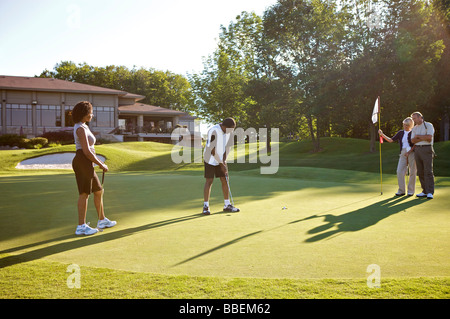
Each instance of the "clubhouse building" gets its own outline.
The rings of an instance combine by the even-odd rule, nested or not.
[[[1,96],[0,115],[0,134],[17,134],[35,137],[50,131],[71,130],[74,124],[71,117],[71,112],[74,106],[81,101],[90,101],[93,106],[94,117],[89,125],[91,130],[97,137],[119,141],[153,141],[167,143],[176,143],[171,138],[171,132],[178,125],[188,128],[190,132],[199,132],[191,138],[201,138],[200,131],[196,118],[184,112],[140,103],[144,96],[118,90],[50,78],[7,76],[0,75],[0,92]]]

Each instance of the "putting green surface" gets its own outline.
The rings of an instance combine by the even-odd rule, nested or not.
[[[364,279],[368,277],[367,266],[377,263],[384,278],[423,277],[450,277],[450,240],[449,227],[450,188],[444,183],[436,188],[435,199],[431,200],[392,196],[396,191],[395,178],[387,176],[382,195],[378,184],[365,182],[367,172],[351,172],[354,181],[361,173],[361,183],[341,182],[332,176],[337,170],[321,169],[322,175],[331,177],[318,180],[301,178],[301,167],[280,172],[299,173],[295,178],[278,178],[241,172],[231,172],[231,187],[235,205],[242,210],[238,213],[222,213],[223,201],[219,180],[213,184],[210,216],[201,216],[203,184],[202,171],[154,173],[144,172],[108,173],[105,179],[105,212],[107,217],[118,222],[117,226],[89,237],[78,237],[74,235],[77,219],[77,189],[73,174],[0,176],[0,268],[41,259],[79,265],[140,272],[195,276],[322,279],[327,278],[345,278]],[[89,202],[87,220],[95,227],[97,219],[92,197]]]

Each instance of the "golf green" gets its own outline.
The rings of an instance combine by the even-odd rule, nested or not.
[[[438,186],[433,200],[393,196],[397,189],[395,183],[386,183],[380,196],[380,185],[373,183],[340,182],[332,177],[334,170],[319,169],[324,177],[320,180],[302,179],[297,175],[293,178],[278,178],[231,171],[231,188],[235,205],[242,210],[238,213],[222,213],[223,201],[219,180],[213,184],[210,216],[203,216],[201,212],[203,201],[202,194],[204,180],[200,171],[151,173],[147,172],[108,173],[105,180],[104,204],[107,217],[118,222],[117,226],[92,236],[78,237],[74,234],[77,220],[76,203],[78,196],[73,174],[0,176],[0,254],[0,268],[40,259],[84,266],[163,274],[184,274],[194,276],[276,278],[347,278],[364,279],[368,276],[367,267],[372,264],[379,265],[382,277],[391,278],[450,276],[449,252],[450,244],[449,226],[450,186]],[[87,219],[94,226],[98,223],[92,197],[89,202]],[[352,179],[365,176],[363,172],[352,172]]]

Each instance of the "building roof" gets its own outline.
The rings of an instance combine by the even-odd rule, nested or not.
[[[181,111],[173,110],[161,107],[155,106],[140,103],[136,103],[131,105],[122,105],[118,107],[120,115],[128,114],[133,115],[137,114],[148,115],[173,116],[187,115],[186,113]]]
[[[50,92],[59,91],[81,93],[113,94],[122,96],[128,94],[127,92],[85,84],[50,78],[27,77],[15,76],[8,76],[0,75],[0,89],[5,89],[35,91],[52,91]]]
[[[131,93],[126,92],[126,94],[119,97],[122,99],[135,99],[133,100],[137,101],[141,100],[145,98],[145,96],[137,94]],[[121,101],[119,99],[119,105]]]

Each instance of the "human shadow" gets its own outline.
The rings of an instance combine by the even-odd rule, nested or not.
[[[44,257],[71,250],[122,238],[144,231],[177,223],[184,222],[195,219],[205,217],[201,214],[194,214],[192,215],[184,216],[160,221],[139,226],[110,232],[104,232],[85,237],[76,238],[76,235],[69,236],[65,236],[32,244],[17,247],[0,252],[1,253],[6,253],[23,249],[27,249],[35,246],[66,239],[74,238],[75,239],[69,242],[64,242],[44,247],[26,252],[16,255],[11,255],[0,259],[0,268],[2,268],[43,258]]]
[[[308,243],[317,242],[347,232],[354,232],[359,231],[374,225],[384,219],[414,206],[420,205],[425,200],[416,199],[404,202],[408,197],[394,197],[370,205],[341,215],[323,214],[310,216],[304,219],[324,218],[325,223],[312,229],[307,232],[309,234],[318,234],[304,241]]]

